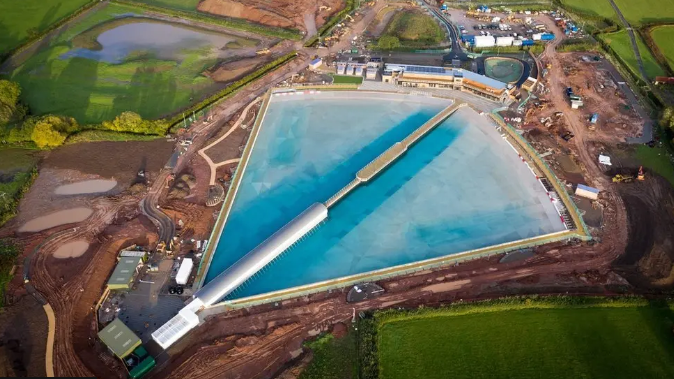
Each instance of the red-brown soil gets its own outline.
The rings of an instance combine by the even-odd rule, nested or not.
[[[306,31],[307,27],[304,23],[304,15],[309,14],[315,17],[317,27],[323,25],[326,19],[344,7],[344,1],[338,0],[320,0],[316,1],[298,0],[278,0],[274,1],[258,0],[202,0],[197,7],[200,11],[228,17],[241,18],[257,23],[276,27],[300,29]],[[326,9],[319,10],[321,6],[329,7],[330,11]]]

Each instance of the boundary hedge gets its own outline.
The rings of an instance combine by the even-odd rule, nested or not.
[[[96,0],[92,0],[70,14],[62,18],[49,26],[43,31],[34,37],[27,40],[17,47],[0,54],[0,65],[4,64],[5,61],[14,55],[19,53],[25,50],[33,44],[40,41],[50,33],[73,19],[94,6],[100,2]]]
[[[211,24],[254,33],[267,36],[293,40],[300,40],[302,36],[298,30],[272,27],[254,23],[241,19],[232,18],[217,16],[212,16],[205,13],[184,11],[175,9],[155,6],[144,3],[125,0],[111,0],[111,2],[130,6],[183,19]]]
[[[171,128],[183,121],[182,113],[189,113],[201,111],[202,109],[226,99],[235,93],[244,86],[257,79],[269,72],[274,70],[291,60],[297,57],[297,52],[293,51],[272,61],[228,86],[222,90],[194,105],[186,109],[176,111],[176,115],[167,120]]]

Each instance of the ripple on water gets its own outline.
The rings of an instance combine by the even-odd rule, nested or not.
[[[47,215],[35,218],[27,222],[20,227],[18,231],[21,232],[36,232],[51,228],[56,226],[84,221],[86,219],[93,213],[92,209],[84,207],[78,207],[65,210],[54,212]]]

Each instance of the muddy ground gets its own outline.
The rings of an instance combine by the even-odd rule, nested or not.
[[[261,0],[202,0],[198,6],[198,10],[204,12],[222,16],[246,19],[253,22],[276,27],[287,28],[292,28],[304,31],[312,31],[322,26],[329,17],[344,8],[345,2],[341,0],[321,0],[317,1],[297,0],[280,0],[272,2]]]
[[[47,333],[47,317],[42,306],[33,297],[27,296],[17,303],[9,304],[6,308],[0,309],[0,377],[40,377],[46,375],[44,363]]]

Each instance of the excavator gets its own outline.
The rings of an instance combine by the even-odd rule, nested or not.
[[[630,183],[634,181],[635,179],[639,181],[643,181],[645,180],[645,176],[643,168],[641,165],[636,176],[627,174],[618,174],[613,177],[612,180],[615,183]]]

